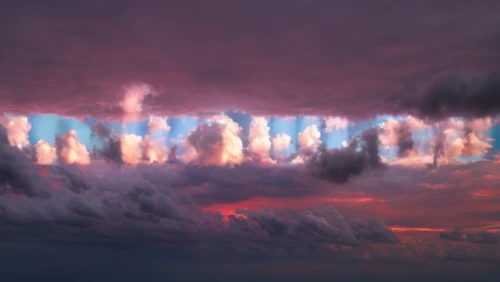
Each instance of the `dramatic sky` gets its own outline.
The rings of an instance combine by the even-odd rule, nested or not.
[[[27,1],[2,2],[0,13],[0,252],[2,281],[179,281],[329,281],[333,278],[349,281],[497,281],[500,269],[500,38],[499,1],[278,0],[80,1]]]

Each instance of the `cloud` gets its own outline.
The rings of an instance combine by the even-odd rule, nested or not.
[[[489,257],[482,250],[470,249],[466,252],[457,247],[432,247],[440,242],[438,233],[424,238],[418,247],[405,236],[391,230],[391,226],[402,224],[413,226],[447,227],[446,222],[462,221],[464,226],[494,221],[496,210],[482,212],[481,207],[490,207],[487,199],[478,198],[470,193],[480,185],[485,189],[494,188],[497,183],[484,182],[484,175],[497,169],[493,161],[489,161],[492,167],[474,164],[444,167],[438,171],[403,167],[388,167],[381,176],[360,175],[342,186],[330,186],[311,178],[303,166],[283,166],[263,167],[248,162],[238,166],[197,166],[174,164],[127,166],[117,169],[97,159],[84,168],[74,165],[36,165],[18,148],[6,145],[1,153],[0,164],[1,185],[8,187],[0,190],[0,226],[4,240],[38,240],[63,244],[104,245],[122,244],[132,246],[146,242],[158,246],[168,242],[177,246],[177,253],[181,256],[190,254],[195,258],[211,256],[210,249],[217,253],[224,252],[228,257],[293,258],[297,256],[318,259],[351,259],[388,261],[401,259],[419,262],[440,259],[452,260],[460,258],[470,260]],[[369,163],[370,144],[376,143],[373,130],[360,136],[358,141],[361,148],[353,151],[364,155],[361,159]],[[204,210],[203,206],[224,203],[230,204],[248,200],[246,204],[235,205],[234,213],[225,216]],[[466,232],[470,242],[491,242],[484,233]],[[433,185],[450,179],[445,189],[422,189],[422,183]],[[380,199],[369,202],[357,202],[358,197]],[[266,199],[260,207],[258,197]],[[347,196],[354,201],[345,202]],[[20,192],[28,197],[18,197]],[[457,169],[468,171],[458,173]],[[34,228],[41,230],[33,233]]]
[[[349,124],[349,122],[347,118],[337,117],[329,117],[325,119],[325,133],[329,133],[335,130],[341,130],[346,129]]]
[[[298,133],[297,141],[299,148],[293,156],[292,154],[291,163],[294,164],[303,164],[307,162],[310,158],[312,154],[316,151],[320,143],[321,132],[319,130],[317,125],[314,124],[307,127],[302,131]]]
[[[383,129],[379,136],[380,141],[380,145],[389,147],[396,146],[398,147],[398,158],[404,158],[416,155],[417,153],[414,147],[415,143],[412,136],[412,132],[420,129],[429,128],[424,122],[411,116],[409,116],[407,120],[402,121],[398,121],[394,119],[390,119],[383,123],[382,127]]]
[[[0,188],[4,185],[14,193],[19,193],[27,195],[28,197],[41,196],[46,196],[49,184],[45,180],[38,175],[37,171],[30,158],[23,153],[19,148],[10,146],[11,145],[4,143],[8,140],[5,128],[0,124]]]
[[[311,125],[307,127],[304,130],[298,134],[298,143],[300,148],[308,149],[311,150],[315,150],[318,145],[319,145],[321,134],[317,126],[318,125]]]
[[[450,163],[457,162],[457,158],[464,156],[477,156],[485,154],[494,147],[490,144],[494,139],[489,138],[487,134],[492,125],[492,122],[490,118],[481,118],[463,121],[454,118],[438,123],[438,133],[433,137],[432,144],[434,152],[434,158],[433,165]]]
[[[316,177],[340,184],[348,182],[353,176],[358,176],[368,169],[376,169],[384,166],[381,161],[378,150],[379,145],[377,129],[369,128],[363,132],[361,136],[352,140],[348,147],[337,149],[327,149],[324,145],[312,156],[308,164],[309,168]]]
[[[120,136],[120,141],[121,157],[126,164],[136,165],[142,161],[143,155],[141,144],[143,140],[142,137],[134,134],[124,134]]]
[[[195,130],[190,133],[186,140],[186,144],[194,162],[199,165],[220,165],[220,166],[241,164],[244,160],[243,151],[243,144],[240,136],[242,128],[230,118],[224,115],[219,115],[208,121],[199,125]]]
[[[278,133],[272,140],[272,146],[274,151],[277,152],[285,150],[291,145],[291,142],[292,140],[290,136],[284,133]]]
[[[6,128],[7,132],[8,139],[10,144],[14,146],[23,147],[29,145],[28,137],[28,133],[31,129],[31,125],[28,121],[28,118],[25,116],[9,116],[11,117],[4,116],[0,116],[0,123]]]
[[[75,130],[70,130],[69,132],[63,135],[56,136],[55,146],[57,155],[59,159],[65,163],[70,164],[76,163],[77,164],[87,165],[90,164],[90,157],[85,144],[79,142],[77,134]]]
[[[138,84],[125,87],[125,92],[123,100],[119,104],[123,111],[123,122],[133,122],[138,121],[142,112],[143,105],[142,104],[146,96],[151,95],[156,95],[156,91],[148,84]]]
[[[355,219],[349,222],[350,227],[355,235],[357,239],[367,239],[372,240],[376,242],[393,243],[399,243],[399,240],[392,231],[385,227],[384,223],[378,219],[371,218],[367,220],[359,219]]]
[[[92,154],[94,158],[101,158],[111,163],[119,165],[124,163],[122,156],[122,149],[121,138],[113,133],[111,129],[105,125],[101,123],[95,123],[91,128],[91,137],[95,136],[99,138],[104,143],[100,149],[93,150]]]
[[[156,131],[163,132],[161,131],[166,132],[170,131],[170,128],[167,123],[167,117],[161,117],[152,115],[152,116],[149,117],[148,127],[148,131],[151,133],[155,132]]]
[[[439,236],[442,239],[452,241],[459,241],[475,243],[484,244],[491,244],[495,245],[498,243],[500,236],[496,234],[485,231],[475,232],[466,232],[459,229],[453,229],[453,231],[440,233]]]
[[[36,160],[38,164],[42,164],[47,165],[52,164],[57,158],[56,149],[47,142],[43,140],[40,140],[35,146],[36,156]]]
[[[250,124],[249,137],[248,152],[252,161],[267,164],[272,164],[276,162],[269,157],[269,152],[272,146],[270,134],[270,128],[265,117],[252,117],[252,120]]]
[[[398,6],[389,11],[382,5],[369,4],[352,6],[346,2],[299,1],[285,5],[270,6],[258,1],[247,4],[226,3],[226,12],[219,10],[217,5],[187,3],[180,6],[161,2],[146,6],[136,4],[120,7],[120,16],[108,7],[97,17],[101,27],[97,33],[84,11],[100,8],[97,4],[88,2],[75,6],[49,7],[43,11],[22,3],[12,3],[7,6],[2,17],[12,24],[2,25],[1,31],[9,45],[4,46],[3,53],[12,54],[1,62],[8,69],[0,90],[3,110],[19,113],[48,112],[77,117],[91,116],[119,119],[123,118],[123,111],[114,109],[121,98],[122,85],[136,81],[147,82],[163,95],[145,98],[142,105],[158,116],[190,115],[200,111],[217,111],[235,108],[249,112],[253,115],[298,115],[343,116],[356,120],[383,114],[393,114],[398,111],[384,100],[398,91],[402,80],[413,80],[417,86],[443,73],[454,72],[475,75],[498,68],[497,55],[499,24],[496,20],[497,3],[480,6],[464,2],[440,13],[447,21],[438,19],[425,2]],[[80,50],[78,58],[74,56],[83,36],[93,49]],[[257,20],[248,17],[248,11],[259,11],[264,9],[268,11]],[[298,10],[306,20],[290,24]],[[136,113],[136,102],[126,102],[129,113]],[[367,21],[355,21],[344,14],[356,14]],[[14,14],[20,14],[26,21],[15,22]],[[69,24],[66,18],[54,17],[55,13],[73,19]],[[76,68],[80,69],[78,75],[66,75]],[[65,29],[60,33],[50,32],[56,28]],[[410,15],[402,22],[399,15]],[[118,1],[114,0],[108,6],[114,7]],[[359,60],[366,62],[361,70]],[[206,12],[199,17],[200,9]],[[414,107],[423,108],[420,102]],[[50,80],[50,84],[38,84]],[[164,16],[150,16],[157,13]]]
[[[411,97],[403,97],[401,105],[404,109],[408,109],[415,112],[417,116],[424,118],[430,118],[439,119],[460,116],[471,118],[487,117],[488,116],[500,114],[500,100],[497,95],[500,90],[500,72],[491,72],[484,75],[468,79],[463,76],[455,74],[449,74],[438,77],[431,81],[428,86],[419,93]]]

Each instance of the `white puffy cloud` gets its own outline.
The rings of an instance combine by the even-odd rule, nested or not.
[[[185,146],[190,155],[189,157],[183,157],[184,161],[190,159],[199,165],[218,165],[222,166],[240,164],[244,161],[243,150],[243,144],[240,137],[241,129],[239,125],[230,118],[224,115],[217,115],[210,119],[206,122],[201,124],[194,130],[190,133],[186,141]]]
[[[272,144],[274,151],[278,151],[276,152],[282,151],[288,149],[291,144],[292,139],[291,138],[290,136],[284,133],[278,133],[272,140]]]
[[[298,135],[298,143],[301,149],[306,148],[311,150],[315,150],[318,146],[320,141],[321,134],[317,126],[317,125],[314,124],[307,127],[301,132]]]
[[[149,133],[156,132],[154,131],[161,132],[166,132],[170,131],[170,128],[167,123],[167,117],[163,117],[152,115],[149,117],[148,128]]]
[[[268,163],[275,163],[269,156],[269,152],[272,146],[270,134],[270,129],[267,122],[266,118],[262,117],[252,117],[252,120],[250,124],[249,135],[249,140],[248,151],[250,155],[251,160],[255,162]]]
[[[73,163],[85,165],[90,164],[90,156],[85,144],[79,142],[77,134],[75,130],[70,130],[68,133],[57,137],[56,140],[56,151],[59,159],[68,164],[73,164]]]
[[[326,125],[325,129],[325,133],[329,133],[335,130],[341,130],[346,129],[349,124],[349,122],[347,118],[337,117],[329,117],[325,119],[325,125]]]

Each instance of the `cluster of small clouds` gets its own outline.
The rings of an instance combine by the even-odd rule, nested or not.
[[[488,133],[494,124],[491,118],[487,117],[462,119],[454,118],[430,122],[410,115],[403,120],[389,119],[378,128],[368,128],[359,136],[354,136],[351,141],[343,141],[341,149],[327,149],[321,141],[322,134],[333,134],[337,130],[345,130],[349,124],[349,120],[343,117],[329,117],[322,120],[321,126],[314,124],[305,127],[297,136],[297,148],[291,155],[283,156],[284,152],[291,146],[292,137],[284,133],[279,133],[272,137],[266,116],[254,116],[250,122],[247,148],[243,144],[241,126],[225,114],[216,114],[206,118],[188,135],[183,144],[179,144],[182,151],[178,151],[178,144],[168,149],[162,133],[170,132],[166,117],[149,115],[148,132],[144,137],[126,132],[117,135],[103,124],[99,123],[92,126],[92,135],[100,138],[103,142],[102,148],[89,151],[84,144],[79,141],[76,131],[72,130],[57,137],[54,146],[43,140],[31,147],[28,140],[28,133],[31,127],[26,117],[4,116],[0,119],[0,123],[5,127],[10,145],[21,148],[32,148],[32,156],[38,164],[50,164],[56,162],[67,164],[89,165],[93,159],[103,159],[116,164],[126,164],[131,165],[176,162],[182,161],[186,164],[201,166],[237,166],[247,163],[266,165],[284,164],[303,165],[311,169],[315,176],[337,183],[344,183],[368,170],[385,167],[384,163],[402,165],[435,166],[460,162],[461,157],[482,155],[488,152],[492,147]],[[123,113],[123,122],[137,121],[143,114],[143,100],[150,95],[157,95],[156,91],[147,84],[127,86],[121,106]],[[396,159],[388,160],[380,155],[378,147],[398,147]],[[434,131],[433,137],[427,140],[415,140],[414,133],[424,129]]]
[[[381,125],[382,130],[379,136],[381,145],[387,147],[398,147],[398,158],[393,161],[393,164],[412,165],[428,165],[435,167],[439,165],[443,165],[462,162],[459,158],[485,155],[489,150],[493,148],[492,143],[494,140],[488,135],[495,122],[489,117],[468,119],[450,118],[431,123],[426,123],[419,119],[410,116],[407,120],[399,121],[394,119],[390,119]],[[431,130],[434,133],[432,138],[424,140],[425,144],[417,144],[413,136],[414,132],[423,129]]]

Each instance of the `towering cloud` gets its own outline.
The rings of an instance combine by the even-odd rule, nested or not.
[[[55,146],[57,155],[59,159],[65,163],[69,164],[73,164],[73,163],[86,165],[90,163],[90,157],[88,152],[86,146],[78,141],[77,134],[75,130],[71,130],[64,135],[56,136],[56,142]]]
[[[243,153],[243,144],[240,137],[241,129],[232,119],[224,115],[219,115],[201,124],[193,131],[189,135],[186,141],[186,146],[188,151],[189,157],[184,157],[185,160],[190,160],[199,165],[222,165],[220,166],[241,164],[244,158]]]
[[[142,150],[141,145],[142,141],[142,137],[134,134],[122,134],[120,138],[121,157],[124,162],[128,164],[135,165],[139,164],[142,160]]]
[[[123,113],[123,122],[134,122],[138,120],[142,111],[142,104],[145,97],[149,95],[156,95],[156,91],[148,84],[138,84],[125,87],[125,92],[123,100],[118,104],[121,106]]]
[[[302,164],[306,162],[309,158],[317,149],[319,145],[320,141],[321,134],[316,124],[307,127],[301,132],[298,135],[298,142],[299,148],[296,153],[296,157],[292,161],[292,163],[297,164]]]
[[[315,150],[319,144],[320,140],[321,134],[317,126],[318,125],[311,125],[307,127],[304,130],[298,134],[298,140],[299,148],[302,149]]]
[[[325,133],[329,133],[335,130],[341,130],[346,129],[349,124],[349,122],[347,118],[337,117],[329,117],[325,119]]]
[[[248,152],[252,161],[256,162],[265,163],[275,163],[269,156],[269,152],[272,144],[270,134],[270,128],[267,121],[265,117],[253,117],[251,123],[250,122],[249,139]]]
[[[47,165],[53,163],[57,158],[56,149],[47,142],[43,140],[41,140],[35,145],[36,155],[36,160],[38,164],[42,164]]]
[[[12,146],[16,146],[21,147],[29,145],[28,137],[28,133],[31,129],[31,126],[26,116],[0,116],[0,122],[6,129],[9,142]]]

